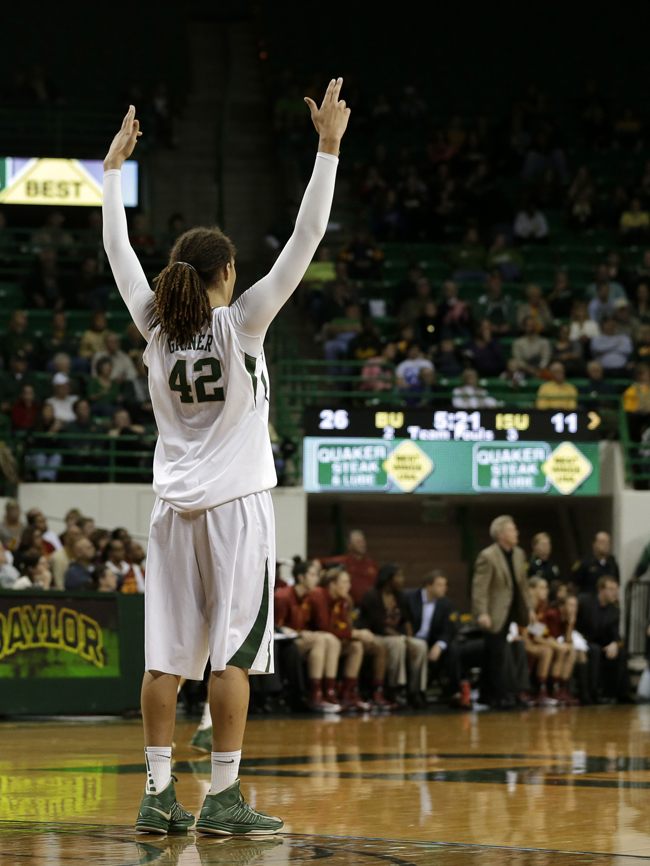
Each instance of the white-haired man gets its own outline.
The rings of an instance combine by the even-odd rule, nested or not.
[[[517,692],[507,653],[507,636],[511,621],[523,626],[531,621],[533,607],[526,576],[526,559],[523,549],[518,546],[518,531],[513,518],[508,515],[501,515],[493,520],[489,531],[494,543],[480,552],[476,560],[472,585],[472,613],[478,624],[484,631],[486,650],[486,658],[483,674],[485,697],[493,705],[502,706],[511,703]]]

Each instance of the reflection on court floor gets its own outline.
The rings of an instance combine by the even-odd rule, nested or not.
[[[131,828],[143,788],[141,726],[138,721],[56,720],[0,724],[0,864],[137,863],[285,863],[327,859],[332,866],[380,861],[396,864],[546,864],[615,863],[623,855],[650,858],[650,706],[536,710],[519,713],[422,715],[341,719],[287,718],[253,721],[248,728],[241,773],[244,790],[253,807],[284,817],[287,835],[280,840],[234,840],[137,837]],[[176,787],[182,804],[196,814],[209,787],[210,761],[187,746],[195,725],[178,722],[173,770],[180,780]]]

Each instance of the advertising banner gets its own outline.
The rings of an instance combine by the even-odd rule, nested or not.
[[[103,185],[103,160],[84,160],[60,158],[42,158],[2,157],[0,161],[0,204],[68,206],[101,206]],[[128,159],[122,166],[122,187],[124,206],[135,207],[138,203],[138,162]]]
[[[303,451],[303,485],[308,492],[369,492],[438,494],[515,493],[554,495],[599,495],[599,447],[597,442],[499,441],[414,441],[410,439],[344,438],[330,437],[305,437]]]

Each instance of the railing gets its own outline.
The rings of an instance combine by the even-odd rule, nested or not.
[[[641,656],[646,654],[648,620],[650,612],[650,581],[640,580],[636,581],[632,580],[627,583],[625,590],[625,611],[626,615],[625,632],[629,656]]]
[[[153,450],[158,436],[149,434],[112,436],[107,434],[51,433],[33,433],[16,439],[14,451],[23,478],[29,475],[49,480],[86,481],[139,481],[150,483],[152,478]]]

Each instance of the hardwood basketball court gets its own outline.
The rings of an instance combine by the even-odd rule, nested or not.
[[[241,771],[243,786],[251,805],[286,819],[285,833],[278,839],[222,840],[195,836],[161,838],[136,834],[132,827],[144,784],[141,726],[140,721],[94,720],[11,721],[0,725],[0,864],[145,864],[298,863],[324,859],[334,866],[378,863],[490,866],[498,864],[624,864],[650,857],[650,706],[535,710],[522,713],[448,714],[333,719],[293,718],[254,720],[248,726]],[[177,724],[174,771],[180,801],[188,810],[197,811],[209,786],[210,762],[187,746],[195,724],[183,721]]]

